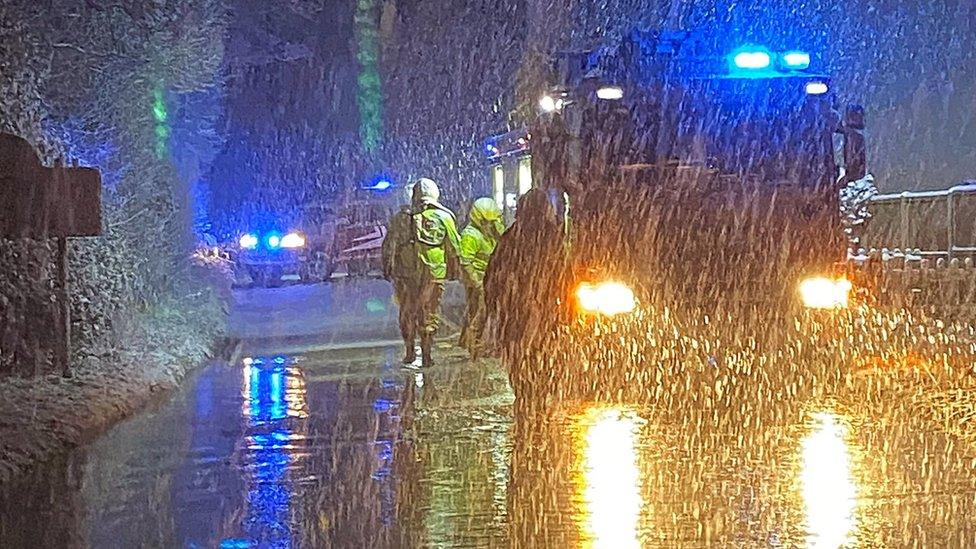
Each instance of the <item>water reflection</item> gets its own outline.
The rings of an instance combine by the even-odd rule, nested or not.
[[[397,481],[395,467],[395,462],[397,445],[402,442],[402,430],[403,412],[402,393],[405,387],[395,374],[395,370],[388,363],[384,368],[380,383],[380,393],[373,401],[373,410],[376,415],[377,426],[375,439],[372,444],[374,461],[371,477],[378,486],[380,521],[384,527],[391,527],[396,520],[397,492]]]
[[[580,419],[581,426],[577,446],[577,454],[581,459],[581,466],[578,471],[577,485],[581,508],[578,520],[581,528],[582,547],[623,549],[641,547],[638,534],[643,503],[641,493],[642,480],[638,463],[639,455],[637,446],[642,420],[631,410],[620,408],[591,408]]]
[[[802,462],[801,481],[806,513],[807,542],[810,547],[835,548],[851,543],[855,527],[855,517],[857,490],[852,474],[852,459],[847,440],[848,434],[847,428],[838,415],[831,412],[822,412],[813,415],[813,429],[802,441]]]
[[[416,374],[393,365],[354,375],[333,373],[345,363],[269,358],[231,367],[216,364],[163,409],[125,423],[92,447],[68,471],[46,472],[0,498],[0,547],[43,546],[278,547],[614,547],[665,546],[766,547],[908,546],[971,547],[976,539],[971,519],[976,503],[972,449],[934,431],[928,417],[890,402],[859,404],[852,398],[830,398],[831,410],[811,415],[804,410],[823,410],[823,397],[771,402],[739,391],[723,416],[701,403],[667,407],[637,403],[606,405],[564,401],[544,410],[513,406],[503,376],[478,363],[428,370],[419,389]],[[46,525],[38,538],[38,516]]]
[[[241,537],[223,539],[221,547],[244,547],[256,545],[264,547],[292,547],[293,490],[297,479],[292,477],[302,453],[295,451],[305,443],[304,421],[307,417],[305,381],[300,370],[290,367],[285,357],[276,357],[270,360],[257,358],[245,361],[242,371],[242,409],[246,435],[239,451],[240,466],[244,475],[246,490],[244,517],[241,526]]]

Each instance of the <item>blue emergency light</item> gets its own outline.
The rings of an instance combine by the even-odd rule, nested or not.
[[[299,232],[294,231],[283,234],[280,232],[275,231],[264,234],[258,233],[245,233],[239,238],[238,243],[241,249],[251,251],[259,249],[259,245],[263,243],[263,248],[270,251],[276,251],[280,249],[295,249],[304,247],[306,244],[306,237]]]
[[[811,58],[809,53],[801,51],[790,51],[782,54],[782,63],[784,68],[792,70],[804,70],[810,67],[811,62]]]
[[[764,48],[753,46],[745,46],[732,53],[731,60],[734,68],[742,70],[752,71],[768,69],[772,62],[772,57],[769,51]]]
[[[733,78],[761,79],[772,78],[786,78],[806,75],[812,64],[812,57],[810,53],[799,49],[780,51],[773,51],[763,46],[751,44],[742,46],[732,51],[727,57],[729,76]],[[820,87],[815,87],[812,95],[816,95]],[[823,90],[820,94],[827,92]]]
[[[281,237],[278,233],[273,233],[268,235],[266,239],[267,247],[270,249],[276,249],[280,247],[281,243]]]
[[[390,189],[395,185],[389,176],[384,175],[376,176],[376,177],[361,187],[363,190],[376,191],[382,192]]]

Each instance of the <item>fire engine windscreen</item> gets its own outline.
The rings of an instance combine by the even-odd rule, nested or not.
[[[687,164],[703,164],[715,167],[724,172],[776,183],[789,183],[804,186],[827,185],[837,177],[833,162],[832,136],[836,124],[827,99],[822,94],[810,93],[805,81],[790,79],[751,80],[730,80],[703,80],[692,82],[680,92],[674,108],[663,110],[674,114],[669,120],[666,114],[662,117],[669,130],[661,133],[666,137],[658,152]]]
[[[819,87],[811,91],[803,79],[744,79],[691,80],[682,86],[675,86],[662,94],[642,93],[623,104],[616,102],[601,102],[588,108],[581,131],[584,165],[592,171],[602,164],[607,167],[631,164],[654,164],[671,161],[686,165],[709,166],[727,174],[779,184],[791,184],[803,187],[814,187],[828,184],[837,178],[833,157],[832,137],[836,123],[829,104],[829,96]]]
[[[831,140],[839,118],[831,109],[828,78],[809,71],[812,54],[802,50],[772,50],[759,46],[734,48],[714,56],[744,70],[751,69],[756,73],[751,78],[737,78],[726,64],[711,65],[709,59],[679,54],[655,64],[654,53],[636,38],[597,60],[605,79],[622,84],[625,92],[622,102],[601,101],[587,107],[580,133],[580,141],[594,150],[582,152],[592,170],[596,162],[607,166],[669,162],[713,167],[724,173],[776,183],[782,182],[816,187],[837,179]]]

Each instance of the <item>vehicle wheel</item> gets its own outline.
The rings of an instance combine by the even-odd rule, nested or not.
[[[282,286],[283,282],[281,278],[282,272],[278,269],[269,269],[265,271],[265,276],[266,278],[264,286],[267,287],[277,288]]]
[[[319,274],[321,281],[326,282],[330,280],[332,276],[335,271],[335,264],[330,260],[326,260],[323,264],[322,269]]]
[[[321,264],[314,258],[309,258],[306,262],[302,263],[299,270],[300,282],[302,284],[314,284],[322,281],[321,270]]]
[[[256,288],[265,287],[267,284],[266,272],[263,269],[255,268],[248,269],[248,273],[251,279],[251,283],[248,287]]]
[[[233,279],[231,283],[231,288],[250,288],[254,283],[250,272],[248,269],[244,269],[238,266],[235,266],[232,272]]]
[[[349,272],[350,276],[358,277],[362,277],[368,273],[368,262],[363,258],[358,257],[353,259],[349,263]]]
[[[320,253],[315,256],[313,270],[311,278],[317,282],[324,282],[330,279],[335,269],[334,261],[325,253]]]
[[[369,273],[383,273],[382,257],[376,256],[377,257],[372,257],[368,260],[369,265],[368,269]]]

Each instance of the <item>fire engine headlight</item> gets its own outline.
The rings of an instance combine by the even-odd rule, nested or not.
[[[253,234],[249,233],[241,236],[239,240],[239,244],[242,249],[253,249],[257,247],[258,243],[258,237]]]
[[[808,82],[805,86],[805,92],[809,95],[821,95],[825,94],[829,91],[829,87],[827,83],[820,81],[814,81]]]
[[[847,307],[852,286],[851,282],[845,279],[835,279],[824,277],[812,277],[804,280],[800,283],[799,292],[804,306],[813,309],[842,309]]]
[[[305,237],[299,233],[291,232],[282,237],[280,243],[280,247],[291,249],[304,247],[306,243]]]
[[[606,281],[598,283],[581,283],[577,288],[575,294],[580,310],[585,313],[592,314],[598,314],[606,316],[615,316],[629,313],[634,311],[637,303],[633,291],[625,284],[613,281]]]

